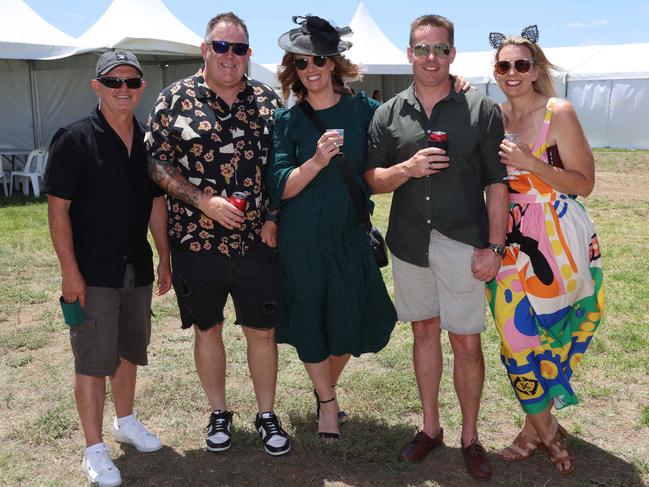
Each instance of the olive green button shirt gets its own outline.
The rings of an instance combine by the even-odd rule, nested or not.
[[[498,151],[504,135],[500,109],[494,101],[474,90],[458,94],[451,88],[449,95],[434,106],[429,119],[423,111],[411,85],[408,89],[398,94],[377,109],[369,128],[369,146],[366,170],[378,167],[387,168],[407,160],[419,150],[426,147],[428,134],[433,131],[445,131],[449,136],[449,167],[439,173],[420,178],[411,178],[394,191],[386,240],[391,252],[400,259],[417,266],[428,267],[428,252],[430,232],[434,229],[452,239],[480,248],[486,247],[488,242],[488,218],[483,189],[493,183],[505,184],[506,168],[499,160]]]

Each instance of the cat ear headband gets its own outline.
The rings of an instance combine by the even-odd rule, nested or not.
[[[538,29],[536,25],[531,25],[524,28],[521,33],[521,37],[526,39],[535,44],[537,43],[539,38],[539,34]],[[504,34],[495,32],[489,33],[489,41],[491,45],[494,49],[498,49],[506,38]]]

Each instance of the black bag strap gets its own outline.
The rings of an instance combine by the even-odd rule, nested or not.
[[[342,173],[357,214],[357,221],[367,233],[372,227],[370,217],[363,191],[353,176],[343,153],[340,153],[336,158],[338,161],[338,166]],[[323,134],[326,132],[326,127],[311,105],[305,100],[299,103],[300,107],[316,128]]]

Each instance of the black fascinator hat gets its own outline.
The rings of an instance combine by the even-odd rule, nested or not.
[[[300,26],[299,27],[288,31],[280,36],[278,40],[279,47],[288,52],[313,56],[331,56],[339,54],[351,48],[352,43],[341,39],[342,37],[352,34],[352,30],[348,27],[339,28],[335,27],[328,21],[316,16],[307,15],[305,16],[293,16],[292,21]]]

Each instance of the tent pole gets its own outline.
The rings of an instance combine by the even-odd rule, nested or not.
[[[28,60],[30,85],[30,97],[32,116],[33,143],[35,148],[41,147],[42,143],[42,134],[40,112],[38,100],[38,95],[35,76],[34,61]]]

